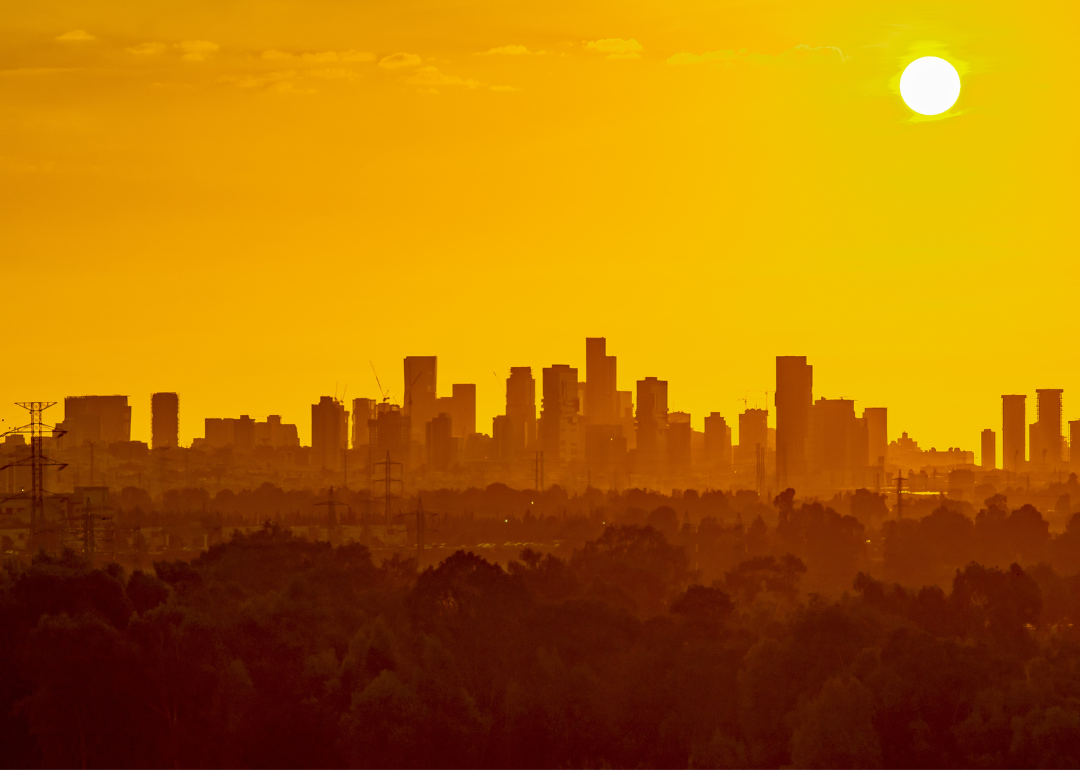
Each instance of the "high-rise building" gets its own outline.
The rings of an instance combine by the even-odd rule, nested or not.
[[[1080,420],[1069,421],[1070,435],[1070,470],[1074,472],[1080,472]]]
[[[242,415],[238,418],[205,418],[203,445],[214,448],[231,447],[241,450],[250,450],[256,445],[257,423],[248,415]]]
[[[1016,473],[1023,467],[1026,460],[1026,424],[1025,407],[1026,395],[1002,395],[1002,468]]]
[[[585,415],[588,423],[608,425],[618,422],[618,403],[616,377],[617,370],[616,357],[606,355],[606,339],[602,337],[586,338],[586,374]]]
[[[530,367],[512,367],[506,382],[506,392],[507,442],[512,456],[517,456],[529,450],[537,441],[536,386]]]
[[[863,410],[863,417],[866,421],[866,426],[868,434],[868,451],[867,464],[875,467],[884,464],[888,446],[887,427],[887,407],[868,407]]]
[[[67,432],[62,438],[64,446],[78,447],[88,442],[105,444],[130,441],[131,419],[131,408],[128,404],[128,396],[113,395],[111,396],[94,396],[66,397],[64,403],[64,419],[56,428]]]
[[[835,484],[844,484],[845,475],[866,467],[867,457],[861,457],[859,435],[860,426],[855,416],[854,401],[849,399],[833,399],[819,398],[814,403],[811,413],[811,468],[814,473],[829,475]]]
[[[281,415],[268,415],[266,422],[254,422],[254,440],[256,446],[266,446],[277,448],[299,447],[298,430],[296,424],[283,424]]]
[[[451,415],[443,411],[428,423],[425,430],[426,434],[425,439],[428,465],[433,471],[448,471],[454,462],[454,441]]]
[[[655,377],[647,377],[637,382],[636,445],[637,453],[637,471],[653,478],[661,476],[664,471],[668,422],[668,382],[659,380]]]
[[[705,458],[710,470],[721,470],[731,467],[732,461],[731,430],[723,416],[717,412],[712,412],[704,419],[705,437]]]
[[[151,401],[152,422],[151,429],[151,444],[153,449],[166,448],[176,448],[178,444],[178,415],[179,405],[178,394],[174,392],[160,392],[152,394]]]
[[[367,445],[369,441],[369,421],[375,418],[377,402],[375,399],[363,398],[354,398],[352,402],[352,429],[351,444],[354,449]]]
[[[1063,446],[1062,425],[1062,389],[1037,389],[1037,421],[1031,427],[1030,460],[1033,465],[1043,468],[1056,468],[1061,464]]]
[[[389,457],[391,461],[401,463],[407,466],[409,462],[409,448],[411,432],[409,418],[405,417],[400,407],[386,403],[379,403],[376,408],[376,416],[368,421],[369,435],[369,470],[378,477],[385,473],[385,469],[375,470],[371,468],[371,464],[383,462]]]
[[[542,370],[542,396],[540,430],[540,447],[544,452],[545,462],[550,468],[565,463],[573,463],[581,459],[580,452],[578,389],[578,370],[567,365],[554,365]]]
[[[776,419],[776,453],[777,473],[781,487],[790,485],[794,479],[805,476],[808,466],[810,431],[810,413],[812,405],[812,366],[807,364],[805,356],[776,356],[776,389],[775,393]]]
[[[636,447],[635,424],[634,414],[633,391],[617,391],[616,395],[617,411],[617,421],[622,427],[622,434],[626,440],[628,448],[632,448]]]
[[[996,433],[991,429],[987,428],[982,431],[981,436],[981,466],[983,470],[992,470],[996,469]]]
[[[671,478],[677,479],[689,476],[691,469],[691,448],[692,438],[691,415],[685,412],[670,412],[668,416],[667,449],[668,467]]]
[[[312,444],[311,463],[314,467],[335,470],[341,469],[348,443],[348,412],[341,401],[331,396],[322,396],[318,404],[313,404],[311,408]]]
[[[450,413],[452,421],[453,436],[464,438],[476,435],[476,384],[452,384],[452,399]]]
[[[739,415],[739,441],[740,453],[748,453],[748,457],[752,462],[756,457],[757,447],[764,449],[768,448],[768,410],[753,408],[746,410]]]
[[[410,419],[412,440],[424,442],[426,424],[437,415],[436,391],[437,381],[437,356],[409,356],[404,359],[404,383],[403,414]]]

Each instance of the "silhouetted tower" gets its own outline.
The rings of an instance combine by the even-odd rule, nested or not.
[[[636,428],[638,472],[656,478],[662,470],[666,451],[666,436],[668,425],[668,382],[659,380],[655,377],[648,377],[637,382],[637,401]]]
[[[723,416],[717,412],[711,412],[704,420],[704,431],[705,453],[706,461],[711,469],[718,470],[730,468],[732,461],[731,430]]]
[[[887,431],[887,407],[868,407],[863,410],[863,416],[866,420],[869,437],[868,461],[871,466],[878,466],[882,465],[886,456],[888,444]]]
[[[617,366],[616,357],[606,355],[606,338],[601,337],[593,338],[586,337],[586,348],[585,417],[590,424],[609,425],[617,422],[618,414],[617,386],[616,382]]]
[[[16,467],[31,467],[31,490],[6,498],[6,500],[29,497],[31,504],[30,539],[29,547],[32,551],[42,544],[45,527],[44,499],[48,494],[44,486],[44,468],[52,466],[61,470],[67,465],[49,458],[43,454],[44,431],[48,429],[52,431],[53,436],[57,438],[65,433],[62,428],[48,426],[43,423],[42,416],[44,410],[55,405],[56,402],[17,402],[17,405],[27,410],[30,414],[30,424],[5,432],[4,436],[19,434],[30,436],[30,455],[0,468],[0,470]]]
[[[409,356],[404,359],[404,384],[405,388],[403,414],[411,420],[411,440],[421,442],[425,439],[426,424],[437,415],[436,399],[437,373],[437,356]]]
[[[506,414],[508,422],[511,450],[513,454],[520,455],[534,445],[537,439],[536,386],[530,367],[512,367],[506,382]]]
[[[179,405],[178,394],[174,392],[161,392],[152,394],[151,400],[152,422],[152,449],[171,448],[178,448],[178,415]]]
[[[377,400],[368,398],[354,398],[352,402],[352,431],[351,442],[354,449],[369,445],[369,421],[375,419]]]
[[[1026,460],[1026,424],[1025,407],[1026,395],[1002,395],[1002,445],[1003,449],[1002,460],[1002,467],[1013,472],[1018,472]]]
[[[465,438],[476,435],[476,384],[452,384],[452,391],[450,415],[452,423],[454,437]]]
[[[580,458],[578,370],[567,365],[555,365],[543,369],[543,390],[540,427],[540,445],[548,461],[552,461],[557,473],[561,464],[577,462]]]
[[[110,396],[92,396],[64,397],[64,420],[55,427],[65,433],[64,446],[79,447],[88,442],[106,444],[130,441],[131,411],[127,396],[114,395]]]
[[[1063,440],[1062,431],[1062,389],[1037,389],[1037,421],[1031,428],[1030,458],[1032,463],[1041,467],[1056,468],[1061,465]]]
[[[348,446],[348,412],[341,401],[330,396],[321,396],[318,404],[313,404],[311,408],[312,432],[312,464],[317,468],[341,470],[343,461],[343,452]]]
[[[776,451],[777,473],[781,489],[789,486],[793,479],[804,477],[807,473],[810,435],[810,413],[812,405],[812,366],[807,364],[805,356],[776,356],[776,390],[774,398],[776,409]]]
[[[987,428],[982,431],[981,436],[981,467],[985,470],[992,470],[996,469],[996,433],[991,429]]]

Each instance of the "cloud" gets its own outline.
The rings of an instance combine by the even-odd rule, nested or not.
[[[395,53],[385,57],[379,61],[378,66],[381,68],[393,70],[419,66],[422,62],[421,58],[415,54],[403,53]]]
[[[455,86],[469,88],[477,88],[484,84],[471,79],[466,79],[443,73],[433,66],[424,66],[415,72],[406,82],[415,85],[432,87],[439,86]]]
[[[86,30],[77,29],[62,34],[56,37],[55,40],[65,42],[71,42],[92,41],[96,39],[95,36],[85,31]]]
[[[764,64],[773,64],[796,61],[810,57],[825,60],[845,62],[849,59],[837,46],[822,46],[812,47],[805,44],[800,44],[777,55],[750,53],[745,48],[738,51],[728,50],[720,50],[698,54],[684,52],[674,54],[667,59],[667,64],[677,66],[696,65],[737,60],[748,61]]]
[[[314,77],[326,79],[337,79],[341,80],[354,79],[360,77],[355,71],[341,68],[320,68],[316,69],[307,70],[305,74]]]
[[[263,88],[275,86],[295,78],[298,73],[294,70],[289,70],[259,74],[237,75],[228,75],[220,77],[220,82],[232,84],[240,88]]]
[[[503,92],[519,92],[523,89],[514,86],[504,85],[494,85],[489,87],[490,91]]]
[[[263,52],[262,57],[268,60],[281,60],[296,61],[305,63],[370,62],[376,60],[376,55],[371,52],[364,52],[351,50],[345,51],[333,51],[294,53],[275,50],[268,50]]]
[[[635,39],[609,38],[586,42],[585,49],[606,54],[608,59],[633,59],[640,58],[640,54],[643,50],[643,46]]]
[[[162,53],[166,47],[163,43],[153,42],[148,42],[127,48],[127,51],[133,54],[142,55],[149,55]]]
[[[221,47],[217,44],[209,41],[201,40],[188,40],[179,43],[175,46],[183,52],[182,58],[189,61],[203,61],[214,55]]]
[[[500,55],[513,56],[544,55],[547,51],[530,51],[525,45],[504,45],[506,46],[496,47],[484,52],[479,53],[478,55]]]

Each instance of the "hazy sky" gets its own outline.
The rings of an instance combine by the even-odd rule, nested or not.
[[[1067,420],[1080,417],[1080,365],[1076,362],[1078,5],[1070,2],[597,2],[327,2],[115,2],[7,2],[0,17],[0,274],[7,297],[0,413],[8,426],[23,418],[12,401],[119,392],[133,396],[135,438],[149,438],[149,392],[174,389],[181,394],[181,440],[202,435],[202,417],[281,413],[309,436],[309,405],[321,395],[377,396],[370,360],[394,399],[402,397],[402,356],[438,354],[441,394],[454,382],[478,383],[478,429],[490,433],[510,366],[567,363],[584,368],[584,336],[607,336],[625,390],[647,374],[669,379],[672,409],[736,417],[744,404],[764,406],[777,354],[807,354],[815,368],[814,396],[856,398],[858,406],[889,406],[891,439],[906,429],[924,446],[977,448],[980,428],[1000,428],[1000,393],[1064,387]],[[914,121],[895,88],[904,64],[927,52],[946,57],[961,71],[963,90],[948,118]]]

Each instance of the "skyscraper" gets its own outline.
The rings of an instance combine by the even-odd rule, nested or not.
[[[705,437],[705,459],[711,470],[720,470],[730,468],[732,461],[731,431],[724,418],[719,412],[712,412],[704,419]]]
[[[452,421],[453,437],[468,437],[476,435],[476,384],[452,384],[452,400],[450,414]]]
[[[366,398],[354,398],[352,404],[352,431],[351,442],[354,449],[367,445],[369,441],[369,421],[375,418],[377,400]]]
[[[411,421],[411,436],[414,441],[425,441],[425,425],[437,415],[436,399],[437,371],[437,356],[409,356],[404,359],[404,380],[403,413]]]
[[[1033,465],[1046,468],[1056,468],[1061,464],[1063,439],[1062,432],[1062,389],[1037,389],[1037,422],[1032,425],[1030,451],[1030,460]]]
[[[82,446],[86,441],[105,444],[130,441],[131,419],[131,408],[128,404],[128,396],[113,395],[111,396],[94,396],[66,397],[64,403],[64,421],[56,427],[67,432],[62,441],[67,446]]]
[[[178,446],[178,411],[179,407],[178,394],[174,392],[160,392],[152,394],[151,401],[152,422],[151,429],[151,444],[153,449],[166,448],[174,448]]]
[[[560,464],[577,462],[580,458],[580,450],[578,394],[578,370],[567,365],[554,365],[542,370],[542,398],[540,428],[540,445],[547,465],[552,468]]]
[[[828,474],[836,485],[844,485],[845,475],[865,467],[866,458],[859,458],[857,431],[859,427],[855,416],[854,401],[849,399],[833,399],[819,398],[814,403],[811,414],[812,469],[814,473]]]
[[[586,380],[585,415],[588,423],[608,425],[618,422],[618,406],[616,376],[616,357],[606,355],[606,338],[586,338]]]
[[[655,478],[663,473],[666,450],[666,433],[668,425],[668,383],[653,377],[648,377],[637,382],[637,404],[636,427],[637,471]]]
[[[863,416],[866,420],[868,433],[868,452],[867,463],[871,466],[877,467],[884,462],[887,452],[888,443],[887,430],[887,408],[883,407],[870,408],[863,409]]]
[[[981,466],[983,470],[992,470],[996,469],[996,435],[994,431],[988,428],[983,430],[981,434]]]
[[[790,485],[793,480],[806,475],[808,461],[810,424],[810,412],[812,405],[812,366],[806,364],[806,356],[776,356],[776,390],[775,394],[776,418],[776,452],[777,472],[781,487]]]
[[[312,430],[312,459],[311,463],[314,467],[335,470],[341,469],[343,460],[343,451],[347,448],[348,434],[348,413],[341,401],[330,396],[321,396],[319,404],[313,404],[311,408]]]
[[[1017,473],[1023,466],[1026,460],[1026,426],[1025,407],[1026,395],[1002,395],[1002,429],[1003,441],[1002,468]]]
[[[536,442],[537,434],[536,399],[536,385],[530,367],[512,367],[506,382],[506,411],[509,452],[514,456],[523,453]]]
[[[668,417],[667,454],[669,475],[674,479],[687,477],[691,471],[691,448],[692,438],[691,415],[685,412],[670,412]]]

